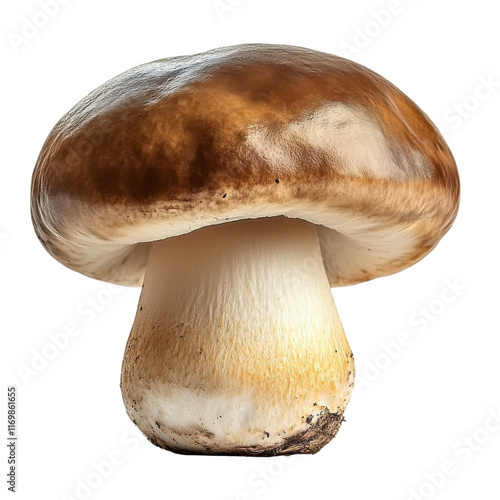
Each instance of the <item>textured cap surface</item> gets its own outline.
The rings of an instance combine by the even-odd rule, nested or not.
[[[36,231],[45,248],[65,266],[92,277],[126,285],[142,285],[150,242],[187,233],[204,226],[249,218],[280,216],[303,219],[318,225],[322,256],[331,286],[347,285],[400,271],[426,255],[450,227],[458,210],[459,182],[454,159],[437,129],[413,102],[384,78],[356,63],[335,56],[302,48],[276,45],[252,44],[217,49],[203,54],[166,59],[138,66],[108,81],[83,99],[57,123],[43,146],[34,171],[32,185],[32,217]]]

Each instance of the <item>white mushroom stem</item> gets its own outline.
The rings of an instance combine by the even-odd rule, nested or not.
[[[129,416],[155,445],[182,453],[263,454],[315,453],[334,436],[338,429],[353,386],[354,366],[351,352],[338,316],[322,262],[316,227],[304,221],[276,217],[263,219],[238,221],[210,227],[152,244],[142,293],[135,321],[127,344],[122,371],[122,393]]]

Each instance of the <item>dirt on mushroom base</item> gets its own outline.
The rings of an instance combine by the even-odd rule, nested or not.
[[[203,446],[202,450],[191,450],[183,448],[178,448],[167,445],[162,439],[157,436],[153,428],[150,433],[145,434],[149,441],[160,448],[179,454],[188,455],[201,455],[209,454],[227,456],[256,456],[269,457],[281,455],[304,454],[315,454],[335,437],[344,419],[343,412],[333,413],[324,405],[316,415],[312,414],[307,417],[306,423],[310,426],[305,430],[283,439],[281,443],[271,446],[261,446],[235,447],[231,449],[219,449],[215,443],[213,449],[197,438],[207,438],[207,432],[200,429],[200,432],[193,433],[193,441],[199,446]],[[268,436],[268,432],[262,432]]]

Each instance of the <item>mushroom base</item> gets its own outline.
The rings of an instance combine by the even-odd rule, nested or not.
[[[281,455],[304,454],[314,454],[334,438],[338,431],[342,422],[344,421],[342,413],[330,413],[327,407],[321,411],[320,416],[316,422],[307,429],[288,438],[283,439],[282,442],[271,446],[261,445],[236,447],[224,450],[214,449],[207,447],[204,451],[179,448],[170,446],[156,436],[152,435],[146,435],[147,439],[153,444],[161,448],[178,454],[189,455],[195,455],[206,454],[230,456],[257,456],[268,457]]]
[[[176,453],[263,456],[316,453],[338,433],[354,382],[354,362],[337,313],[323,265],[316,227],[304,221],[277,217],[264,219],[239,221],[211,227],[152,244],[143,288],[135,321],[126,347],[122,370],[121,385],[124,402],[129,416],[153,444]]]

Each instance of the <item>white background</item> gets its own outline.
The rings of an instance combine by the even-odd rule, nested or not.
[[[199,498],[229,500],[285,498],[402,499],[436,498],[443,499],[500,499],[500,424],[492,420],[500,411],[498,221],[500,80],[498,15],[491,0],[469,2],[417,0],[356,1],[221,0],[217,10],[212,0],[184,1],[65,0],[45,21],[39,1],[3,1],[1,18],[2,86],[0,221],[2,384],[2,425],[6,429],[6,387],[18,386],[18,497],[22,499],[117,498]],[[43,250],[32,229],[29,211],[30,177],[40,148],[55,122],[88,92],[122,71],[148,61],[246,42],[265,42],[297,45],[349,57],[385,76],[414,100],[440,128],[458,163],[462,187],[461,209],[454,226],[428,258],[400,274],[332,292],[357,363],[357,386],[338,436],[317,455],[273,458],[179,456],[156,448],[136,433],[123,408],[119,386],[122,355],[139,296],[139,289],[114,289],[66,269]],[[54,354],[51,337],[74,326],[79,333]],[[393,344],[405,331],[411,341],[401,349]],[[20,368],[37,366],[31,376],[21,376]],[[114,460],[113,470],[102,470],[102,462]],[[90,301],[95,299],[100,310],[90,314]],[[30,32],[24,25],[33,21],[41,25]],[[6,473],[7,447],[0,455]],[[2,478],[2,497],[7,485]]]

